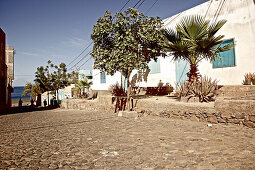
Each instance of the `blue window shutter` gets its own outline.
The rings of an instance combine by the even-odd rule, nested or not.
[[[157,62],[153,61],[150,61],[149,64],[150,73],[153,73],[151,74],[156,73],[160,73],[160,59],[158,56]]]
[[[177,84],[178,84],[184,81],[188,80],[187,73],[188,73],[190,69],[190,64],[185,60],[179,59],[175,61],[176,71],[176,80]]]
[[[226,67],[235,66],[235,52],[233,47],[231,50],[230,48],[230,50],[219,53],[220,57],[215,58],[214,62],[213,63],[213,68]],[[222,44],[222,46],[224,46],[230,43],[234,43],[234,40],[232,39],[230,40],[224,41]]]
[[[100,83],[106,83],[106,76],[105,72],[100,72]]]

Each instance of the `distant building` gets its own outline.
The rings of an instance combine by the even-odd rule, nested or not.
[[[5,42],[6,36],[3,30],[0,27],[0,108],[4,108],[12,106],[11,105],[11,94],[13,91],[12,83],[14,79],[14,48],[12,47],[6,47],[6,40]]]
[[[89,83],[90,82],[91,82],[93,78],[92,77],[92,71],[90,70],[80,70],[79,73],[79,80],[83,79],[87,79]]]
[[[14,47],[10,46],[6,46],[6,58],[5,62],[6,60],[7,70],[7,82],[8,94],[8,98],[7,103],[8,101],[8,106],[11,106],[11,94],[14,90],[14,87],[13,89],[12,85],[14,78]]]
[[[5,35],[4,31],[0,28],[0,108],[5,108],[7,105],[7,73],[7,66],[5,60]]]
[[[7,85],[10,84],[8,85],[12,86],[12,83],[14,79],[14,47],[10,46],[6,46],[6,50],[5,48],[6,53],[6,57],[7,73]]]

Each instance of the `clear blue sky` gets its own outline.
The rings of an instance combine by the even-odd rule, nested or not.
[[[114,14],[120,10],[121,8],[128,0],[0,0],[0,26],[6,34],[6,45],[14,46],[16,52],[15,57],[15,75],[14,86],[22,86],[26,84],[26,82],[33,82],[35,69],[42,65],[46,65],[47,61],[50,60],[57,64],[61,62],[68,64],[75,58],[91,43],[90,36],[92,32],[92,28],[99,17],[103,16],[106,10],[110,11]],[[208,0],[158,0],[154,7],[149,11],[147,15],[152,16],[158,16],[163,19],[207,1]],[[144,0],[143,4],[139,8],[139,12],[146,12],[156,0]],[[91,69],[93,61],[92,59],[81,67],[81,69]],[[130,0],[130,1],[125,8],[132,7],[139,1],[137,0]],[[92,46],[88,50],[83,53],[77,61],[90,51]],[[83,60],[76,66],[79,66],[87,60],[88,57]]]

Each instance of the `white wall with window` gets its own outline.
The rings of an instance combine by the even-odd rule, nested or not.
[[[198,68],[201,75],[206,75],[214,79],[217,79],[221,85],[240,85],[244,78],[244,74],[248,72],[255,72],[255,59],[254,55],[255,43],[255,0],[217,0],[219,1],[212,0],[214,1],[209,1],[190,9],[182,12],[164,20],[165,25],[172,28],[179,22],[182,17],[190,15],[199,15],[206,16],[206,19],[213,20],[217,20],[226,19],[227,23],[221,28],[218,34],[225,35],[226,42],[223,43],[233,42],[235,45],[234,49],[221,53],[221,60],[216,58],[215,62],[211,63],[208,61],[204,60],[200,63]],[[218,14],[215,13],[219,7]]]

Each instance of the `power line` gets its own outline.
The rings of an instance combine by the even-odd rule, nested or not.
[[[159,0],[156,0],[152,5],[145,13],[145,15],[149,12],[158,1]]]
[[[205,14],[204,18],[205,18],[207,14],[212,3],[212,0],[210,0],[210,3]]]
[[[139,0],[133,7],[134,8],[143,0]]]
[[[91,42],[78,56],[67,65],[67,67],[71,64],[83,54],[93,43],[94,42]]]
[[[137,9],[143,4],[145,0],[143,0],[137,8]]]
[[[220,11],[222,4],[223,6],[223,1],[225,0],[221,0],[217,9],[212,20],[213,22],[215,20],[216,21],[217,16]]]
[[[124,7],[131,1],[129,0],[125,3],[125,4],[119,11],[119,12],[123,11],[121,10],[125,8]]]
[[[91,57],[87,59],[83,64],[79,66],[79,69],[91,59],[93,59]]]
[[[222,4],[217,15],[215,19],[215,23],[222,9],[225,2],[225,0],[223,0]]]
[[[89,52],[84,56],[74,65],[70,68],[68,69],[70,70],[76,66],[78,64],[84,59],[87,57],[85,56],[87,56],[91,53]]]

